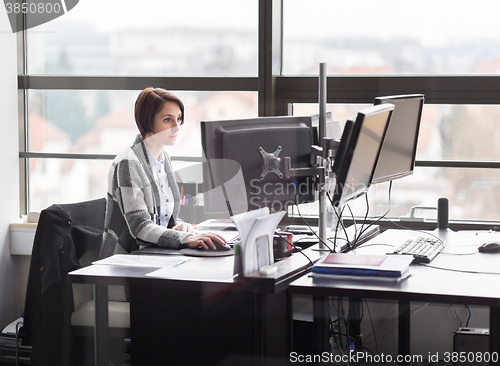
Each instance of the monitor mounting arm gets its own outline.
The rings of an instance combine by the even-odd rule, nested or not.
[[[280,170],[280,163],[281,159],[278,157],[283,147],[279,146],[273,153],[269,153],[265,151],[262,147],[259,147],[259,151],[262,156],[263,160],[262,171],[260,178],[262,181],[268,173],[275,173],[279,178],[283,178],[283,175]]]
[[[326,137],[323,139],[325,148],[315,145],[312,146],[312,157],[316,156],[325,159],[329,157],[334,157],[337,151],[338,147],[340,143],[340,140],[331,138],[326,138]]]
[[[324,148],[314,145],[311,148],[311,166],[302,168],[291,168],[291,157],[284,157],[280,158],[279,155],[282,150],[282,146],[278,146],[276,150],[270,153],[265,151],[263,147],[259,147],[259,152],[263,158],[262,172],[259,179],[263,180],[267,174],[272,173],[276,174],[279,178],[288,177],[298,177],[315,175],[320,177],[320,181],[324,181],[325,174],[328,174],[331,170],[333,158],[339,145],[339,140],[328,138],[324,138],[324,144],[326,148]],[[282,173],[281,169],[283,169],[285,174]]]
[[[291,157],[278,157],[283,147],[279,146],[274,152],[270,153],[266,152],[262,147],[258,148],[263,160],[262,171],[260,178],[262,181],[266,175],[270,173],[275,173],[279,178],[288,177],[286,178],[295,177],[309,176],[313,175],[321,177],[325,171],[325,167],[317,163],[310,167],[298,168],[292,168],[291,163]],[[310,161],[319,160],[314,158],[312,153]],[[284,171],[284,175],[281,171],[282,168]]]
[[[312,146],[311,161],[311,165],[314,166],[319,165],[332,168],[333,162],[339,145],[341,140],[330,138],[323,138],[325,148],[315,145]]]
[[[325,170],[325,166],[316,166],[301,168],[291,168],[291,157],[285,157],[281,159],[284,165],[285,175],[288,178],[293,177],[312,176],[310,175],[320,176],[320,177],[324,174]]]

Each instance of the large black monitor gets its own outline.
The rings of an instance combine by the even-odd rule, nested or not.
[[[369,189],[371,183],[375,168],[391,117],[395,105],[387,104],[373,106],[359,111],[356,117],[347,121],[335,159],[333,169],[336,179],[332,200],[333,205],[337,207],[342,206],[347,202],[358,197],[364,193]]]
[[[311,156],[313,141],[312,120],[311,116],[297,117],[265,117],[250,119],[215,121],[201,121],[202,145],[206,160],[203,166],[203,184],[205,213],[227,213],[231,215],[263,207],[278,211],[289,205],[315,201],[315,176],[285,177],[282,161],[284,157],[290,157],[292,168],[306,168],[311,166]]]
[[[401,95],[381,97],[375,98],[374,103],[376,105],[387,103],[393,104],[395,106],[390,125],[387,131],[371,184],[383,182],[407,176],[413,173],[416,153],[419,129],[424,101],[424,95],[420,94],[414,94],[412,95]]]

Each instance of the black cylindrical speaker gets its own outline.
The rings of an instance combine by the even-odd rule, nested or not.
[[[447,230],[448,228],[449,211],[448,204],[448,199],[446,198],[439,198],[438,200],[437,213],[437,228],[440,230]]]

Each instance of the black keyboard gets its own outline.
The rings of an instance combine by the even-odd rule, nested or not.
[[[431,238],[417,237],[419,238],[410,239],[405,242],[394,251],[393,254],[409,255],[413,255],[414,259],[414,262],[423,263],[428,263],[434,259],[444,248],[444,242],[437,238]]]

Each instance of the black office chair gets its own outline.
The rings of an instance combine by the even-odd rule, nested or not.
[[[98,258],[102,240],[106,200],[104,198],[95,200],[71,204],[52,205],[41,212],[34,240],[26,294],[23,344],[32,345],[31,365],[66,365],[93,364],[93,355],[92,338],[87,342],[82,342],[79,336],[84,335],[93,336],[94,315],[93,311],[92,288],[88,285],[72,285],[67,278],[69,272],[89,264]],[[118,304],[120,311],[118,324],[113,309],[110,313],[110,325],[119,328],[118,334],[122,343],[129,329],[128,303]]]

